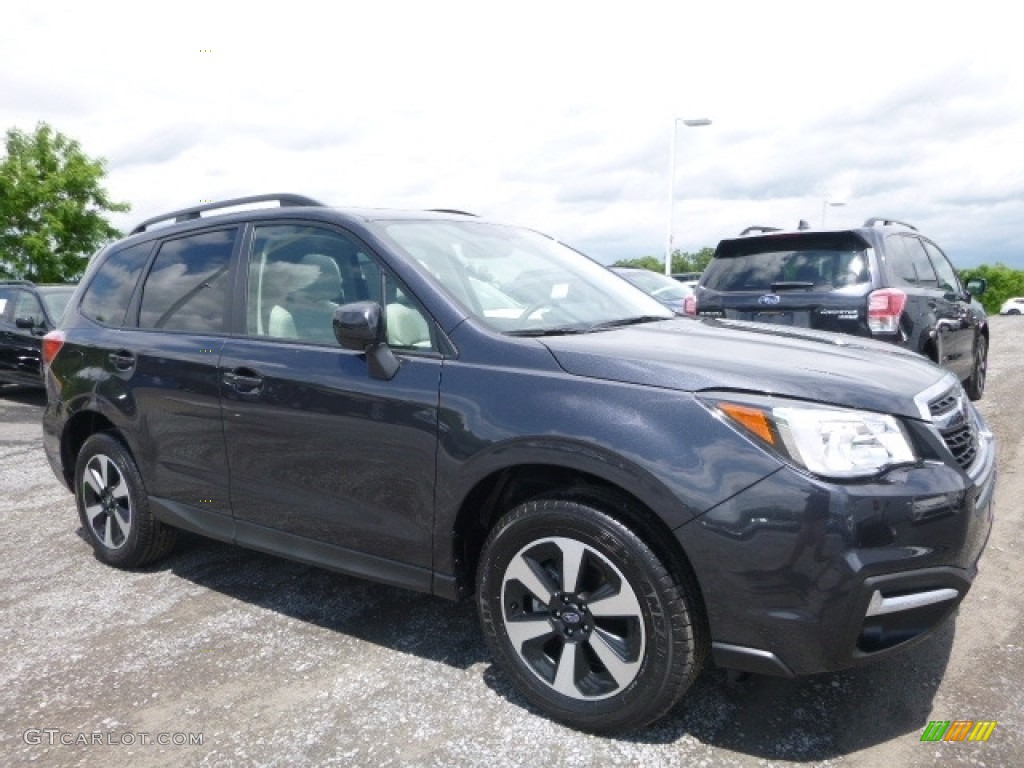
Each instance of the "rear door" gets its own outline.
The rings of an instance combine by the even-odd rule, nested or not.
[[[302,558],[387,580],[392,573],[381,561],[401,562],[426,575],[431,559],[439,386],[442,362],[431,318],[360,241],[341,229],[277,221],[255,226],[249,241],[247,274],[240,276],[247,302],[239,320],[245,334],[226,342],[221,356],[220,383],[223,396],[232,501],[239,544],[289,551]],[[402,364],[390,381],[370,377],[365,354],[342,348],[332,336],[333,311],[344,302],[372,300],[386,306],[390,345]]]
[[[808,233],[745,238],[723,241],[705,272],[698,289],[698,315],[811,328],[858,335],[868,335],[866,320],[867,295],[871,288],[866,245],[853,233]]]
[[[921,237],[921,242],[934,268],[938,281],[938,290],[935,300],[944,306],[945,364],[963,380],[972,373],[974,347],[979,331],[979,313],[972,311],[970,295],[965,291],[954,269],[943,252],[933,243]]]
[[[139,442],[132,447],[151,496],[181,515],[192,516],[189,507],[221,515],[223,524],[229,527],[231,511],[221,411],[218,360],[228,332],[239,227],[221,227],[161,240],[122,330],[102,334],[109,397],[117,401],[116,388],[122,389],[128,417],[138,421],[129,431]]]
[[[957,348],[962,344],[961,328],[962,322],[958,308],[948,292],[941,287],[938,276],[921,240],[917,235],[902,232],[889,235],[885,243],[885,262],[891,284],[905,293],[907,297],[901,326],[908,339],[907,345],[913,350],[931,357],[940,364],[959,373],[958,358],[960,354]]]

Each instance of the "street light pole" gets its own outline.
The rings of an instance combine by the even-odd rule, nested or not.
[[[671,275],[671,267],[673,244],[675,189],[675,178],[677,131],[678,123],[682,122],[686,127],[699,127],[711,125],[712,121],[705,118],[691,119],[673,118],[672,128],[669,171],[669,203],[668,226],[665,259],[665,275]]]
[[[821,226],[823,230],[825,228],[828,207],[838,207],[845,206],[845,202],[841,201],[830,201],[827,197],[822,199],[822,209]]]

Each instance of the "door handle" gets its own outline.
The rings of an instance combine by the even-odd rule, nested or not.
[[[225,384],[231,387],[241,394],[255,394],[261,389],[263,382],[263,377],[248,369],[242,368],[227,372],[223,376],[223,380]]]
[[[132,368],[135,364],[135,355],[126,350],[118,350],[120,351],[109,353],[108,358],[115,368],[122,371]]]

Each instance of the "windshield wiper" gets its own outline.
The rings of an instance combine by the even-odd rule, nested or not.
[[[591,329],[590,327],[578,325],[568,325],[543,328],[523,329],[507,331],[505,335],[525,337],[533,337],[567,335],[588,333]]]
[[[659,315],[643,315],[639,316],[618,319],[594,324],[588,327],[588,331],[596,331],[631,325],[667,320],[672,318]]]
[[[813,288],[815,284],[813,282],[797,281],[785,281],[783,282],[775,282],[770,285],[771,292],[775,292],[789,290],[808,289]]]

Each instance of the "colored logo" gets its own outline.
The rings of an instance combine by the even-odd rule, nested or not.
[[[959,721],[929,721],[921,736],[921,741],[926,742],[949,741],[987,741],[991,735],[997,723],[996,721]]]
[[[772,294],[766,294],[758,298],[758,304],[764,306],[769,306],[778,305],[781,300],[780,296]]]

